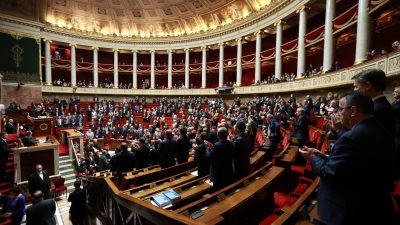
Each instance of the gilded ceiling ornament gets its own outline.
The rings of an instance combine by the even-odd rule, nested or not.
[[[18,44],[16,44],[11,48],[11,52],[13,53],[13,59],[15,63],[17,68],[19,68],[20,65],[23,60],[22,53],[23,55],[24,51]]]
[[[20,35],[22,34],[16,33],[15,34],[11,34],[11,37],[15,39],[15,40],[19,40],[23,38],[24,37]]]

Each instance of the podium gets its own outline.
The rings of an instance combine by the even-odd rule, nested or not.
[[[28,180],[29,175],[35,172],[35,164],[42,164],[44,170],[47,170],[50,176],[59,175],[59,152],[58,150],[59,144],[57,140],[53,139],[52,138],[50,143],[44,142],[46,138],[44,135],[43,137],[37,137],[35,138],[41,141],[36,146],[26,147],[22,147],[13,149],[14,157],[14,161],[16,164],[17,180],[16,178],[17,183],[23,182]]]
[[[41,118],[33,118],[33,128],[34,126],[33,132],[33,136],[37,137],[42,136],[51,136],[52,132],[52,118],[48,117],[45,117]]]

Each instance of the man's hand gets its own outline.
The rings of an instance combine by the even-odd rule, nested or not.
[[[307,160],[310,160],[312,156],[316,155],[317,154],[322,154],[318,149],[312,148],[308,148],[307,146],[303,146],[303,148],[299,148],[299,151],[302,156]]]

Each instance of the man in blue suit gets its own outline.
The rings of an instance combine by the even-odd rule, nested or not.
[[[324,155],[316,149],[305,147],[299,150],[303,157],[311,161],[313,172],[321,177],[318,192],[318,212],[322,221],[328,225],[363,224],[373,225],[390,224],[391,217],[393,212],[390,195],[392,184],[392,175],[393,159],[392,154],[394,146],[394,142],[390,133],[374,116],[373,102],[369,96],[364,93],[356,91],[346,95],[339,100],[339,111],[342,124],[349,130],[338,139],[329,156]]]
[[[387,79],[384,71],[375,69],[371,69],[362,72],[351,78],[354,80],[354,90],[358,90],[364,92],[372,98],[373,102],[374,111],[374,115],[384,126],[392,134],[394,134],[395,126],[395,118],[394,113],[389,102],[383,93],[386,88]]]
[[[298,141],[298,144],[300,148],[304,145],[308,138],[309,133],[308,124],[309,126],[307,115],[305,115],[305,111],[302,107],[298,107],[300,108],[297,108],[296,114],[298,117],[298,118],[293,124],[295,129],[294,130],[295,135]]]

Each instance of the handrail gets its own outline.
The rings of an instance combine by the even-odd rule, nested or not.
[[[70,140],[70,143],[72,147],[72,150],[74,154],[73,153],[76,162],[79,168],[80,164],[80,163],[77,156],[75,146],[72,140]]]

